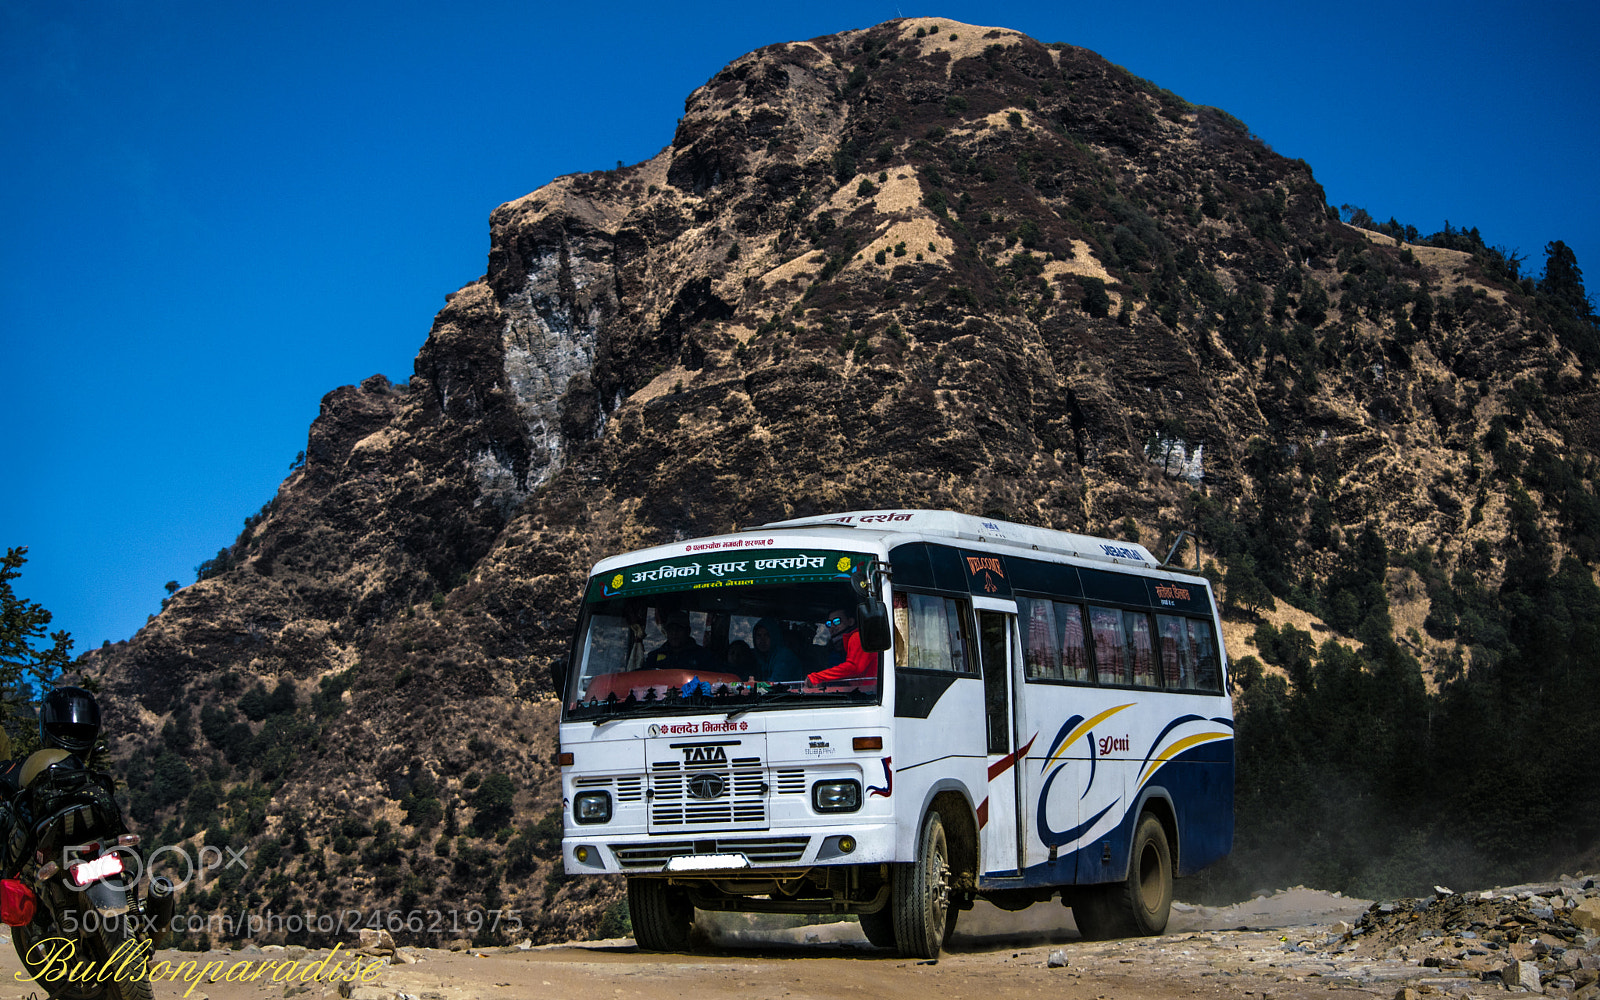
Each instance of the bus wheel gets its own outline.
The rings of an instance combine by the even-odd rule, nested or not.
[[[627,879],[629,907],[635,941],[640,949],[651,951],[685,951],[689,949],[691,924],[694,910],[685,891],[671,885],[663,878],[632,877]]]
[[[1173,868],[1170,849],[1164,827],[1155,815],[1147,812],[1141,815],[1126,883],[1120,887],[1135,933],[1148,936],[1161,934],[1166,929],[1173,895]]]
[[[1100,940],[1141,935],[1157,935],[1166,929],[1172,898],[1172,862],[1165,830],[1154,814],[1142,813],[1137,829],[1127,877],[1122,883],[1090,887],[1080,892],[1072,906],[1074,920],[1085,940]]]
[[[859,922],[863,933],[870,943],[877,947],[891,949],[896,947],[896,943],[892,905],[887,905],[876,912],[859,914]]]
[[[924,820],[919,837],[916,862],[894,866],[891,897],[896,941],[900,950],[905,956],[926,959],[937,958],[950,923],[951,895],[948,840],[939,814],[931,810]]]

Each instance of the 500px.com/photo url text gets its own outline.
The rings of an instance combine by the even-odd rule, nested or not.
[[[125,922],[133,933],[153,934],[159,931],[194,934],[203,933],[222,938],[256,937],[267,933],[340,935],[364,929],[383,930],[393,933],[470,935],[482,932],[517,932],[524,928],[519,909],[380,909],[366,910],[352,908],[329,912],[295,912],[281,913],[273,911],[174,915],[168,926],[158,926],[154,917],[134,913],[102,915],[95,911],[69,911],[63,916],[62,930],[69,934],[94,933],[103,929],[117,931]]]

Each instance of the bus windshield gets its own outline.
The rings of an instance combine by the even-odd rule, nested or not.
[[[564,698],[564,718],[593,720],[721,710],[732,714],[772,707],[877,704],[882,654],[864,652],[851,628],[860,596],[848,579],[839,581],[764,584],[757,580],[734,587],[665,590],[633,596],[593,594],[586,604]]]

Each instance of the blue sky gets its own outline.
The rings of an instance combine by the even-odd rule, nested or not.
[[[1445,222],[1478,226],[1488,242],[1519,250],[1538,271],[1547,240],[1564,239],[1600,283],[1600,202],[1594,190],[1600,139],[1600,4],[1557,2],[1520,9],[1505,3],[1196,4],[1192,3],[947,3],[657,4],[279,2],[259,5],[118,0],[6,0],[0,7],[0,343],[8,466],[0,496],[0,545],[31,547],[18,592],[49,607],[82,649],[131,636],[159,606],[164,581],[193,582],[196,566],[229,542],[284,477],[326,392],[378,372],[403,382],[445,295],[485,272],[490,210],[562,174],[648,159],[669,142],[685,96],[736,56],[763,45],[867,26],[904,14],[1015,28],[1042,40],[1083,45],[1194,102],[1228,109],[1283,155],[1307,159],[1334,203],[1350,202],[1432,232]]]

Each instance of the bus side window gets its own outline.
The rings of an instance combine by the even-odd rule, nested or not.
[[[896,653],[896,665],[912,669],[965,673],[973,672],[966,616],[962,604],[950,598],[913,593],[895,595],[897,622],[901,611],[900,603],[904,598],[906,638],[904,655]]]
[[[1194,670],[1192,649],[1184,619],[1171,616],[1157,616],[1157,623],[1160,659],[1164,686],[1170,689],[1192,689],[1194,685]]]
[[[1061,646],[1065,679],[1087,683],[1094,682],[1094,675],[1087,648],[1083,607],[1078,605],[1055,602],[1056,619],[1061,628]]]
[[[1195,689],[1213,692],[1221,692],[1220,666],[1214,634],[1210,623],[1196,619],[1187,620],[1189,634],[1195,658]]]
[[[1060,632],[1057,626],[1054,603],[1046,600],[1028,598],[1018,595],[1016,599],[1026,626],[1024,637],[1024,665],[1026,678],[1064,679],[1060,642]]]
[[[894,651],[894,664],[897,669],[909,667],[910,657],[910,614],[908,596],[903,592],[897,591],[893,593],[892,624]]]
[[[1095,665],[1098,678],[1102,683],[1122,684],[1129,683],[1126,652],[1126,644],[1121,610],[1091,606],[1089,610],[1090,623],[1094,644]]]
[[[1142,612],[1123,611],[1124,622],[1128,644],[1128,662],[1131,669],[1131,680],[1135,685],[1143,687],[1157,687],[1160,683],[1155,664],[1152,632],[1149,615]]]
[[[977,673],[977,663],[974,657],[973,640],[970,630],[971,614],[970,607],[967,603],[944,598],[946,626],[949,644],[952,652],[950,670],[959,673]]]

